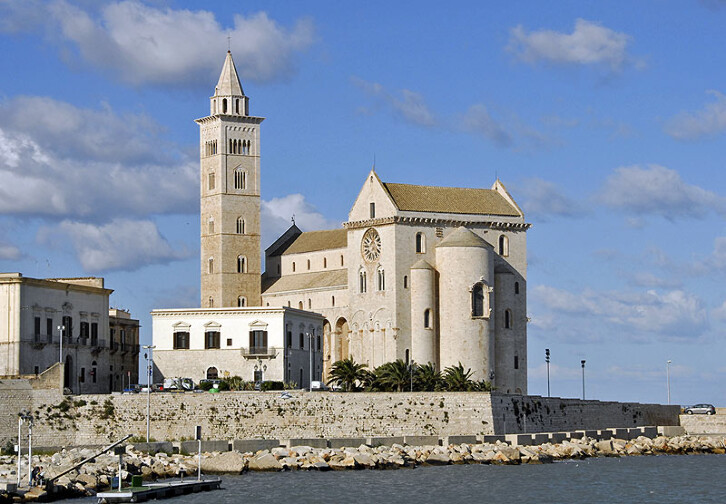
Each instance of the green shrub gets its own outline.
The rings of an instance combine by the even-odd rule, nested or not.
[[[285,384],[281,381],[265,381],[261,383],[260,390],[263,391],[276,391],[285,389]]]

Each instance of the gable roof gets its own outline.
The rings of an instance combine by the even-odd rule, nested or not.
[[[270,278],[263,276],[262,283],[262,293],[266,294],[332,287],[347,287],[348,280],[347,276],[348,272],[347,269],[339,269],[335,270],[331,270],[296,274]]]
[[[294,241],[282,251],[276,251],[274,255],[303,253],[317,251],[343,248],[347,247],[347,229],[340,229],[304,232],[296,236]]]
[[[496,190],[490,189],[443,187],[415,185],[392,183],[382,183],[399,210],[404,211],[489,215],[511,216],[516,217],[522,216],[521,212],[516,208]]]
[[[276,241],[265,250],[266,256],[278,256],[283,254],[289,247],[303,232],[293,223]]]

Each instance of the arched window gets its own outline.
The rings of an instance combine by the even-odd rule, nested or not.
[[[206,373],[206,376],[207,380],[217,380],[218,378],[218,371],[216,367],[209,367]]]
[[[472,317],[483,317],[485,308],[484,289],[482,283],[477,283],[472,290]]]
[[[424,328],[431,328],[432,326],[431,314],[431,310],[427,308],[424,312]]]
[[[214,232],[214,218],[210,216],[208,220],[208,234],[213,234]]]
[[[323,260],[323,268],[327,268],[327,258],[324,257]]]
[[[426,244],[425,235],[420,232],[416,234],[416,253],[425,253]]]
[[[519,294],[519,282],[515,282],[514,286],[514,290],[515,294]]]
[[[308,300],[308,309],[310,310],[312,307],[312,302],[310,298]]]
[[[298,308],[302,310],[303,308],[303,301],[299,301],[298,306]]]
[[[242,189],[246,189],[247,184],[247,180],[246,171],[242,173]]]
[[[245,234],[245,222],[242,217],[238,217],[236,223],[236,230],[237,234]]]
[[[377,286],[379,291],[384,291],[385,289],[385,273],[383,268],[378,268],[377,273]]]
[[[225,114],[227,113],[227,100],[225,97],[222,101],[222,113]]]
[[[371,219],[375,218],[375,203],[371,201],[369,211],[370,209],[370,217]]]
[[[333,295],[331,298],[331,306],[334,307],[335,305],[335,298]]]
[[[215,188],[215,174],[213,171],[208,173],[208,189],[210,190],[214,190]]]
[[[234,174],[234,188],[237,190],[241,190],[245,189],[245,171],[240,168],[236,168]]]
[[[407,275],[404,275],[403,280],[403,288],[406,289],[408,288],[408,279]]]
[[[214,300],[212,296],[209,296],[208,301],[208,306],[209,308],[213,308],[214,306]]]
[[[208,273],[210,274],[214,273],[214,261],[213,257],[210,257],[208,260]]]
[[[366,271],[362,270],[359,273],[359,292],[361,293],[365,293],[367,289]]]
[[[509,241],[507,236],[505,235],[500,235],[499,240],[499,254],[504,257],[508,256],[509,252]]]
[[[235,113],[238,114],[239,114],[239,99],[236,99],[235,102]]]
[[[505,315],[504,326],[505,328],[510,329],[512,328],[512,313],[510,309],[506,309],[504,315]]]
[[[238,307],[245,307],[246,305],[246,298],[243,296],[239,296],[238,299]]]
[[[246,258],[241,255],[237,257],[237,272],[240,273],[246,273]]]

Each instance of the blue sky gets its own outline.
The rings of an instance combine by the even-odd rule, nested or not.
[[[726,127],[726,2],[715,0],[616,2],[453,2],[442,11],[441,2],[172,2],[0,1],[0,269],[37,277],[102,275],[113,292],[111,305],[129,309],[142,321],[142,344],[151,340],[149,310],[199,304],[198,128],[193,119],[205,116],[229,41],[253,114],[266,117],[262,137],[263,246],[288,226],[291,214],[305,230],[335,227],[342,223],[373,160],[383,181],[488,188],[498,175],[523,208],[529,223],[529,391],[546,394],[544,348],[552,349],[552,394],[574,398],[581,394],[580,359],[585,359],[588,398],[666,402],[666,360],[671,360],[671,390],[673,403],[712,402],[726,407],[726,328],[726,180],[722,174]]]

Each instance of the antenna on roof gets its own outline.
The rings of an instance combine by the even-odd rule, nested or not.
[[[228,42],[228,52],[231,52],[231,36],[229,35],[227,36]]]
[[[291,221],[293,226],[294,224],[295,226],[295,214],[292,214]]]

